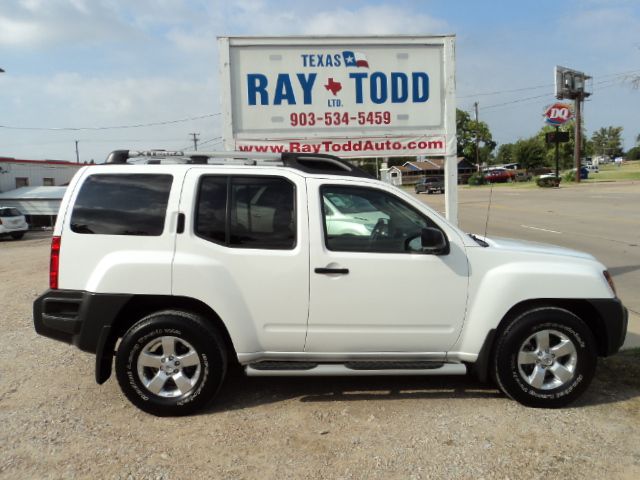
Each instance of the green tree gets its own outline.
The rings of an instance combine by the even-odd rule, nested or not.
[[[495,157],[495,164],[505,164],[512,163],[516,162],[515,157],[515,144],[511,143],[503,144],[498,148],[497,153]]]
[[[625,158],[628,160],[640,160],[640,146],[637,146],[632,148],[626,153]]]
[[[479,139],[479,144],[478,155],[480,163],[490,163],[492,157],[492,153],[496,146],[487,123],[481,121],[477,122],[471,119],[470,114],[457,108],[456,113],[457,143],[457,154],[472,162],[476,162],[476,134]]]
[[[520,164],[521,168],[528,170],[541,167],[545,165],[546,152],[544,143],[538,135],[530,138],[518,140],[513,147],[515,160]]]
[[[591,140],[593,147],[595,153],[599,155],[606,155],[612,157],[617,157],[623,155],[621,132],[622,134],[623,127],[614,127],[610,126],[608,127],[603,127],[593,133]]]

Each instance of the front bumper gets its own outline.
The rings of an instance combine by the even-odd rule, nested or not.
[[[617,353],[624,343],[626,336],[628,324],[628,310],[617,297],[613,299],[593,299],[588,301],[597,312],[602,321],[601,324],[604,330],[605,336],[603,347],[602,355],[607,356]]]
[[[39,334],[57,340],[72,344],[85,351],[95,353],[100,343],[100,336],[104,327],[111,327],[119,313],[132,296],[123,294],[99,294],[90,292],[73,290],[48,290],[36,299],[33,305],[33,313],[35,330]]]

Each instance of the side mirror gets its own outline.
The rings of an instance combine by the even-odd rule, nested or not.
[[[422,229],[421,236],[422,251],[425,253],[439,255],[447,254],[449,251],[449,245],[445,236],[441,230],[435,228],[427,227]]]

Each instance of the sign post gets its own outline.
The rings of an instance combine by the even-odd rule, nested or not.
[[[272,152],[327,153],[343,157],[366,158],[412,156],[436,156],[445,158],[445,195],[447,218],[457,223],[457,153],[456,149],[454,36],[397,36],[329,37],[307,36],[303,37],[219,37],[223,117],[223,139],[225,149],[252,152]]]
[[[547,143],[555,143],[555,173],[556,179],[559,179],[559,143],[569,142],[569,137],[568,132],[560,132],[559,127],[564,124],[572,118],[572,113],[570,105],[562,103],[555,103],[546,107],[544,113],[545,123],[555,126],[555,132],[546,133],[546,139]],[[579,177],[579,170],[577,174]],[[557,184],[559,187],[559,182]]]

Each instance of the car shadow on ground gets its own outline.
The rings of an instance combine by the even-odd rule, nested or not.
[[[500,391],[490,384],[481,383],[472,376],[444,376],[330,377],[246,377],[237,368],[226,380],[216,401],[204,414],[220,411],[239,410],[295,399],[303,403],[345,401],[376,401],[422,399],[506,399]],[[594,381],[584,395],[568,408],[578,408],[636,400],[640,408],[640,350],[633,350],[600,360]]]
[[[609,358],[599,359],[596,375],[590,387],[582,398],[577,401],[572,406],[577,408],[585,406],[618,403],[628,401],[633,401],[632,407],[640,412],[640,348],[621,352]]]
[[[502,396],[497,389],[489,385],[482,384],[470,376],[428,376],[333,377],[246,377],[240,372],[235,372],[227,378],[214,405],[204,413],[211,413],[215,411],[238,410],[297,398],[301,402],[307,403],[317,402],[418,399],[467,398],[498,398]]]
[[[639,270],[640,270],[640,265],[631,265],[627,266],[615,267],[608,268],[609,272],[612,276],[616,276],[621,275]]]

